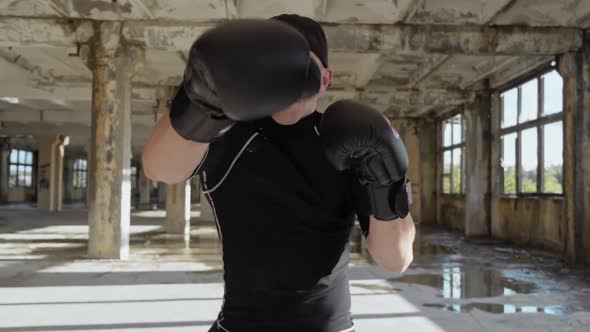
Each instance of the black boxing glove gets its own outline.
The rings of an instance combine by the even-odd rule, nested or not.
[[[408,156],[404,145],[398,134],[385,116],[378,111],[366,105],[350,100],[343,100],[334,103],[327,108],[320,123],[320,134],[323,148],[328,159],[336,169],[342,171],[350,169],[356,173],[360,181],[366,188],[374,217],[383,221],[388,221],[407,216],[411,202],[411,193],[410,184],[406,177],[408,166]]]
[[[246,121],[266,117],[287,107],[299,99],[309,97],[319,92],[321,83],[321,70],[310,55],[310,48],[304,36],[296,29],[282,22],[263,20],[234,20],[207,31],[192,44],[181,88],[173,101],[170,115],[173,128],[184,138],[201,142],[209,142],[230,127],[234,121]]]

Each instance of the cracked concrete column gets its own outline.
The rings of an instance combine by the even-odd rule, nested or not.
[[[68,136],[57,136],[37,137],[37,141],[39,146],[38,163],[38,170],[37,183],[38,187],[37,198],[37,208],[50,211],[61,211],[63,207],[63,173],[64,167],[63,160],[65,147],[69,142]]]
[[[159,182],[157,184],[157,205],[159,209],[164,209],[166,205],[166,199],[167,195],[166,190],[167,192],[167,186],[165,183]]]
[[[65,170],[64,168],[65,176],[64,174],[65,182],[65,191],[64,195],[67,201],[71,202],[74,200],[73,197],[74,188],[73,183],[73,169],[74,159],[69,158],[65,164]]]
[[[166,192],[166,223],[165,228],[167,233],[180,234],[188,234],[190,230],[190,214],[191,210],[190,201],[191,194],[190,181],[186,181],[176,184],[167,185]]]
[[[50,184],[50,189],[51,193],[50,200],[50,206],[54,209],[51,211],[61,211],[63,208],[63,194],[64,190],[63,188],[64,158],[65,148],[69,143],[69,136],[59,136],[52,146],[51,162],[52,180]]]
[[[465,212],[465,236],[490,236],[490,165],[491,143],[491,96],[490,91],[478,93],[474,102],[465,106],[464,112],[465,126],[465,138],[466,144],[464,157],[465,159],[465,174],[464,176],[466,197]]]
[[[419,141],[420,153],[420,218],[419,222],[433,224],[437,223],[436,216],[436,190],[437,154],[437,136],[436,124],[433,122],[419,122],[417,126],[417,132]]]
[[[420,150],[419,139],[417,135],[417,128],[416,121],[406,119],[402,120],[398,119],[391,119],[392,123],[398,131],[404,143],[408,154],[409,164],[407,175],[408,179],[411,181],[412,193],[412,205],[410,209],[413,219],[417,221],[421,220],[421,204],[420,191],[421,187],[420,170]]]
[[[131,198],[130,177],[131,142],[131,78],[140,68],[144,54],[142,49],[128,45],[121,37],[122,22],[96,22],[95,27],[95,35],[91,45],[91,53],[88,60],[88,66],[92,71],[92,117],[89,162],[88,197],[89,207],[89,257],[96,258],[127,259],[129,251],[129,237]]]
[[[564,170],[565,224],[563,228],[566,256],[571,263],[590,263],[590,111],[590,46],[586,40],[582,53],[567,53],[559,58],[559,71],[564,80]]]
[[[165,228],[168,233],[179,234],[187,234],[190,230],[191,194],[190,179],[177,184],[171,184],[165,185],[166,215]],[[174,95],[175,89],[171,87],[159,87],[156,91],[156,97],[158,101],[158,118],[169,110],[169,102]],[[163,196],[161,190],[158,194]]]

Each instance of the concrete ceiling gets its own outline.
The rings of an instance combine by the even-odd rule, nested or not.
[[[128,42],[145,47],[145,64],[134,80],[133,103],[134,145],[141,146],[158,116],[158,90],[178,84],[184,68],[187,51],[194,40],[206,29],[224,20],[239,18],[266,18],[281,13],[297,13],[315,18],[325,26],[330,48],[330,64],[334,71],[334,82],[320,103],[319,109],[338,99],[353,98],[372,104],[392,118],[436,116],[473,100],[475,90],[480,89],[485,79],[497,86],[531,68],[548,62],[557,54],[580,49],[585,29],[590,26],[590,0],[296,0],[0,0],[0,98],[0,134],[51,134],[58,133],[80,137],[77,141],[84,142],[90,122],[91,73],[83,60],[89,50],[86,44],[94,34],[93,22],[108,20],[123,21],[122,35]]]

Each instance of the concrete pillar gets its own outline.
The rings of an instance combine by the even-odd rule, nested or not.
[[[52,136],[53,137],[37,137],[38,149],[38,160],[37,193],[37,206],[39,209],[50,210],[50,190],[51,172],[50,168],[51,158],[51,151],[53,142],[56,138]]]
[[[436,199],[437,149],[437,135],[436,124],[433,122],[422,122],[417,125],[417,131],[420,149],[420,206],[421,210],[420,215],[420,222],[433,224],[437,222],[436,217]]]
[[[72,158],[66,160],[64,172],[65,184],[65,199],[70,202],[73,201],[73,194],[74,190],[73,181],[73,169],[74,159],[70,159]]]
[[[64,190],[63,188],[64,180],[63,182],[64,160],[65,146],[67,146],[69,142],[69,137],[65,136],[61,136],[52,144],[51,167],[52,175],[50,185],[51,196],[50,197],[50,204],[54,211],[61,211],[63,208],[63,194]]]
[[[168,233],[179,234],[188,234],[190,230],[190,193],[191,195],[190,181],[185,181],[180,183],[168,185],[166,189],[167,196],[166,201],[166,223],[165,228]]]
[[[2,144],[0,147],[0,201],[8,201],[8,192],[9,164],[9,159],[10,149],[7,144]]]
[[[61,211],[63,207],[63,171],[64,167],[63,160],[65,148],[69,141],[67,136],[46,136],[37,138],[39,148],[38,161],[38,179],[37,208],[51,211]]]
[[[142,168],[141,170],[138,170],[138,174],[139,206],[140,209],[146,209],[150,207],[150,198],[151,186],[151,182],[145,175]]]
[[[392,123],[398,131],[405,145],[409,161],[409,168],[407,174],[408,179],[411,181],[412,193],[412,205],[410,209],[413,219],[418,223],[421,219],[421,203],[420,192],[421,188],[420,167],[421,164],[420,159],[420,150],[419,139],[417,135],[416,121],[410,120],[400,120],[392,119]]]
[[[590,263],[590,133],[590,46],[586,40],[582,53],[569,53],[561,56],[559,63],[559,71],[564,79],[564,127],[565,131],[564,148],[564,167],[565,223],[563,231],[567,259],[573,263]]]
[[[131,79],[142,63],[143,51],[125,44],[121,39],[122,22],[95,22],[95,36],[91,46],[91,53],[88,60],[88,66],[92,71],[92,117],[89,162],[88,192],[89,210],[89,257],[96,258],[127,259],[129,251],[129,236],[131,199],[130,176],[131,141]]]
[[[159,182],[157,184],[157,202],[158,208],[165,208],[167,195],[167,186],[165,183]]]
[[[491,96],[489,91],[478,93],[475,102],[465,106],[464,112],[466,144],[464,153],[465,173],[464,177],[466,198],[465,213],[465,236],[490,236],[490,166],[491,142],[492,138],[491,131]]]

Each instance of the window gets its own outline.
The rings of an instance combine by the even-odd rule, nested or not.
[[[556,70],[551,70],[515,87],[501,93],[500,139],[501,157],[500,163],[502,180],[502,193],[508,195],[545,193],[550,194],[563,194],[563,79]]]
[[[33,153],[31,151],[19,150],[13,149],[10,154],[9,175],[9,188],[28,188],[32,186],[33,157]]]
[[[465,145],[464,134],[464,128],[462,115],[458,114],[442,122],[442,158],[443,162],[442,173],[442,193],[449,194],[460,194],[464,192],[463,187],[463,154]]]
[[[81,189],[86,188],[87,184],[87,160],[83,159],[77,159],[74,161],[73,168],[73,184],[74,188],[79,189]]]

